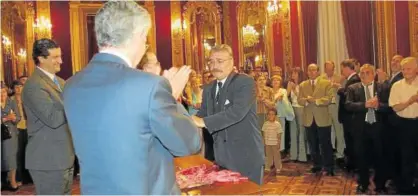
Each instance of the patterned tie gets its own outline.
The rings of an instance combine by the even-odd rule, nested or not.
[[[376,122],[375,113],[373,108],[368,108],[368,112],[366,114],[366,122],[369,122],[367,123],[372,124]],[[366,100],[367,102],[370,98],[371,99],[369,88],[368,87],[372,84],[369,84],[365,86]]]
[[[215,100],[218,105],[218,99],[219,101],[220,94],[222,87],[222,82],[219,82],[217,83],[218,87],[218,92],[217,92]]]
[[[58,77],[54,77],[53,82],[54,80],[54,82],[58,88],[60,90],[61,90],[59,82],[57,78]]]

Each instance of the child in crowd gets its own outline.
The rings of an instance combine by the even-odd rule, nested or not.
[[[277,110],[274,108],[272,108],[268,110],[267,116],[267,120],[264,124],[262,128],[264,139],[266,155],[265,164],[265,169],[267,172],[270,171],[271,167],[274,163],[276,169],[276,173],[279,173],[282,167],[281,157],[279,149],[280,149],[281,139],[281,135],[283,132],[281,124],[276,120],[277,114]]]

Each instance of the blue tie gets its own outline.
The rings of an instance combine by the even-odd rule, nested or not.
[[[53,82],[54,80],[54,82],[57,86],[59,90],[61,90],[59,82],[57,78],[57,77],[54,76]]]

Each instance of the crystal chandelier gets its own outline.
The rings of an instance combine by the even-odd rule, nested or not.
[[[2,37],[2,41],[4,52],[5,50],[6,57],[10,59],[11,57],[12,52],[10,51],[12,51],[11,48],[11,44],[12,44],[10,40],[7,36],[3,35]]]
[[[247,26],[243,27],[243,43],[244,47],[250,47],[254,46],[254,45],[259,43],[259,33],[255,30],[254,26],[249,25],[245,25]]]

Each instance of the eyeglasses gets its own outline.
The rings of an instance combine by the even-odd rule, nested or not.
[[[209,66],[215,65],[215,63],[218,64],[223,64],[227,61],[232,59],[233,58],[230,58],[226,59],[221,59],[209,60],[208,63]]]

